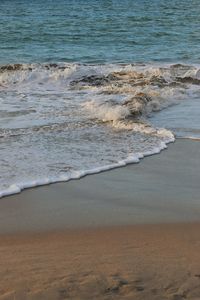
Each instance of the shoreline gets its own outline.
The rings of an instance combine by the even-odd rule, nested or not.
[[[156,223],[196,222],[200,220],[199,186],[200,178],[200,163],[199,159],[200,155],[200,146],[199,142],[179,139],[174,143],[169,145],[167,149],[159,154],[144,158],[139,164],[135,164],[105,172],[84,177],[79,180],[75,180],[64,183],[59,183],[26,190],[19,194],[5,197],[0,200],[0,234],[31,232],[41,232],[68,229],[89,228],[93,228],[113,226],[123,226],[135,224]]]
[[[200,293],[200,257],[199,252],[200,240],[199,236],[200,228],[200,205],[199,194],[200,144],[195,141],[178,140],[158,155],[145,158],[139,163],[83,178],[79,181],[72,181],[26,190],[20,194],[2,198],[0,202],[0,275],[1,279],[0,292],[0,300],[59,300],[63,299],[76,300],[110,300],[114,299],[125,300],[198,300]]]
[[[168,145],[175,142],[175,139],[173,135],[167,142],[161,142],[159,147],[154,148],[152,151],[143,153],[143,154],[138,153],[134,154],[127,158],[110,165],[105,165],[97,168],[85,170],[75,171],[72,173],[71,177],[68,175],[64,175],[62,178],[58,179],[52,179],[46,178],[39,180],[34,180],[29,182],[25,182],[22,184],[12,184],[8,189],[0,191],[0,199],[4,197],[11,196],[23,192],[24,190],[31,189],[58,183],[66,183],[72,180],[77,180],[89,175],[93,175],[101,173],[106,171],[110,171],[119,168],[138,163],[143,159],[150,156],[154,155],[159,154],[169,146],[166,145]]]

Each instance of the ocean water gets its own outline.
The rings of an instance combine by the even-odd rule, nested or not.
[[[110,0],[103,1],[43,0],[0,0],[0,197],[19,192],[25,188],[61,181],[67,181],[89,174],[136,162],[145,156],[158,153],[176,138],[182,137],[200,139],[200,0],[184,1],[150,1],[141,0],[129,1]]]

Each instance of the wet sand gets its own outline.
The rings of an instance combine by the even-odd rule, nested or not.
[[[159,155],[144,158],[139,164],[135,164],[98,174],[85,177],[79,180],[75,180],[65,183],[54,184],[33,189],[26,190],[19,194],[0,199],[0,234],[18,232],[43,231],[74,228],[83,228],[105,226],[171,222],[192,222],[200,220],[200,145],[199,141],[178,140],[174,144],[170,144],[167,150],[162,151]]]
[[[36,300],[75,299],[137,299],[159,300],[200,299],[200,257],[199,253],[200,243],[200,171],[200,142],[194,141],[178,140],[175,144],[171,144],[167,150],[158,155],[143,159],[140,164],[130,166],[95,175],[88,176],[80,180],[28,190],[20,194],[0,199],[0,299],[9,300],[38,299]]]

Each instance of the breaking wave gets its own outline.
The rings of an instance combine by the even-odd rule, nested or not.
[[[1,103],[0,116],[0,137],[1,141],[0,158],[1,169],[0,174],[0,197],[20,191],[25,188],[45,184],[79,178],[87,174],[95,173],[139,161],[142,157],[156,153],[165,148],[167,143],[174,141],[174,134],[171,129],[170,120],[163,124],[161,119],[154,123],[154,117],[171,107],[177,107],[177,105],[199,97],[200,75],[199,66],[178,64],[172,65],[165,64],[161,65],[140,64],[122,65],[118,64],[90,65],[62,63],[54,64],[17,64],[0,66],[0,99]]]

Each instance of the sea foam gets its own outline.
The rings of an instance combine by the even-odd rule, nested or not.
[[[145,156],[155,154],[166,148],[168,143],[174,141],[174,136],[180,136],[186,131],[188,137],[200,137],[198,112],[199,108],[199,66],[190,65],[150,64],[121,65],[119,64],[87,65],[64,63],[56,64],[23,64],[0,66],[0,98],[1,102],[0,119],[0,137],[1,141],[0,156],[0,197],[16,193],[24,189],[52,183],[78,179],[86,175],[97,173],[132,163],[137,163]],[[194,118],[196,127],[192,129],[190,119]]]
[[[63,175],[58,177],[50,178],[37,179],[33,181],[21,182],[19,183],[21,184],[14,184],[10,185],[7,189],[0,191],[0,198],[6,196],[14,194],[20,193],[22,190],[39,186],[45,185],[62,182],[66,182],[70,180],[80,179],[80,178],[85,176],[88,175],[96,174],[117,168],[126,166],[126,165],[130,164],[139,163],[140,159],[144,158],[144,157],[160,153],[163,150],[167,148],[167,143],[174,142],[175,138],[174,140],[173,134],[168,140],[166,143],[162,142],[161,142],[159,146],[155,147],[150,151],[147,151],[143,153],[140,153],[132,155],[123,160],[119,161],[116,163],[103,166],[96,168],[86,170],[82,170],[78,171],[72,173],[71,176],[67,175]]]

